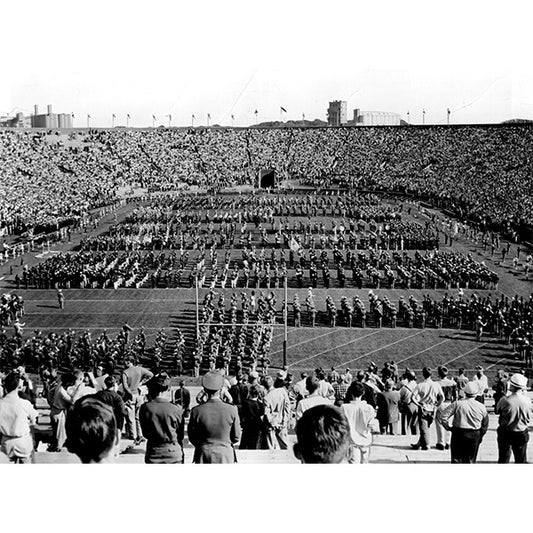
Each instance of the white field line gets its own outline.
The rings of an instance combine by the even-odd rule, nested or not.
[[[380,328],[378,330],[358,338],[354,339],[342,344],[334,346],[324,351],[317,354],[312,355],[295,362],[291,363],[292,364],[288,366],[293,366],[305,361],[321,356],[329,352],[343,347],[374,335],[380,332]]]
[[[450,363],[462,358],[471,353],[475,351],[488,344],[489,343],[482,343],[477,346],[458,356],[444,363],[443,362],[443,366],[446,366],[450,364]]]
[[[447,339],[443,341],[442,341],[427,348],[418,352],[396,362],[398,363],[398,364],[406,361],[414,357],[423,353],[452,340],[455,340],[453,339]]]
[[[492,368],[509,359],[510,358],[504,358],[500,359],[494,363],[488,366],[487,366],[485,370],[488,370]]]
[[[427,330],[423,329],[413,334],[388,344],[382,347],[378,348],[366,353],[351,360],[343,362],[343,365],[351,364],[352,363],[370,355],[385,349],[409,339],[421,334]]]
[[[292,349],[307,343],[312,342],[336,332],[338,328],[332,328],[332,330],[317,336],[311,339],[309,339],[305,340],[293,345],[287,346],[287,350]],[[270,354],[271,356],[276,355],[280,353],[284,350],[277,350],[277,351]]]

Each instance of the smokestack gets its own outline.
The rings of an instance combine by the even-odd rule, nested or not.
[[[49,104],[47,107],[47,114],[50,115],[52,114],[52,105]]]
[[[34,114],[36,117],[39,113],[39,107],[36,103],[36,105],[34,105]]]

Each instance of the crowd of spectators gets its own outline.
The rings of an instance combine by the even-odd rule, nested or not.
[[[214,129],[96,130],[66,135],[54,135],[49,132],[0,131],[0,159],[2,163],[0,227],[10,230],[24,230],[36,225],[45,226],[80,215],[93,207],[110,203],[116,198],[120,187],[140,186],[153,191],[175,190],[185,184],[208,188],[255,184],[262,169],[273,168],[281,179],[302,179],[315,187],[339,181],[353,188],[413,194],[451,209],[460,215],[507,227],[531,222],[532,203],[530,146],[533,129],[525,124],[495,127],[362,128],[258,129]]]

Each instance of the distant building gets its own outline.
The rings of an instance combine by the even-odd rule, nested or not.
[[[71,114],[56,114],[52,112],[52,105],[47,105],[47,114],[39,114],[39,109],[36,104],[34,107],[34,115],[31,116],[31,126],[35,128],[60,129],[72,128],[72,118]]]
[[[329,107],[327,112],[328,126],[341,126],[347,124],[347,101],[333,101],[329,103]]]
[[[4,116],[0,117],[0,127],[17,128],[29,128],[31,124],[30,117],[26,117],[21,113],[17,113],[15,117]]]
[[[391,126],[400,125],[401,118],[399,114],[390,112],[374,111],[360,111],[360,109],[354,109],[353,121],[349,121],[351,125],[374,126]]]

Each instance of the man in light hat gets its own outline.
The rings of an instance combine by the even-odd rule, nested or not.
[[[532,406],[530,398],[525,395],[527,387],[527,379],[523,374],[516,373],[509,379],[509,389],[511,394],[500,399],[494,411],[499,415],[499,426],[497,431],[498,449],[498,463],[510,463],[511,449],[516,463],[527,463],[527,446],[529,438],[528,430],[531,419],[531,410]]]
[[[208,399],[202,404],[195,407],[191,410],[188,432],[189,440],[195,448],[193,459],[193,463],[236,463],[236,455],[233,445],[239,442],[241,435],[241,428],[237,408],[222,401],[220,393],[224,383],[224,377],[218,372],[214,371],[203,375],[202,384]]]
[[[476,383],[472,382],[468,382],[463,390],[465,398],[452,402],[449,406],[442,410],[437,410],[437,421],[447,430],[451,430],[451,463],[476,463],[479,446],[488,428],[489,419],[486,407],[475,399],[478,392],[478,387]],[[450,428],[450,420],[453,416],[453,420]]]

